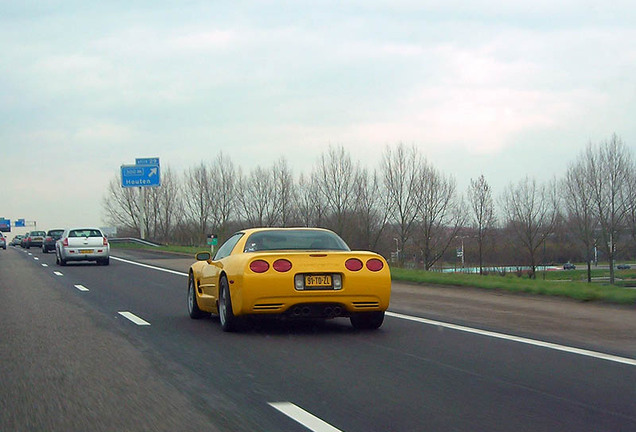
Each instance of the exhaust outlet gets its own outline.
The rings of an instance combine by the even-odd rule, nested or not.
[[[333,309],[333,316],[340,316],[342,313],[342,308],[339,306],[335,306]]]

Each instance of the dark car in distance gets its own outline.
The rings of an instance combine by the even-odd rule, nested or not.
[[[563,265],[563,269],[566,270],[575,270],[576,268],[577,267],[573,264],[568,262]]]
[[[55,251],[55,245],[56,241],[60,239],[65,229],[54,229],[48,231],[45,236],[42,245],[42,252],[47,253],[50,251]]]

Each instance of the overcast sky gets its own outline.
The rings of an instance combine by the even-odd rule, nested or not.
[[[457,179],[458,189],[465,191],[471,178],[484,174],[497,193],[527,175],[541,180],[560,177],[589,143],[601,143],[616,133],[633,152],[636,147],[636,8],[633,1],[486,0],[232,1],[28,1],[0,0],[0,216],[14,220],[22,217],[43,229],[79,224],[105,226],[102,202],[109,182],[119,176],[120,166],[144,157],[160,157],[161,165],[182,172],[223,152],[245,171],[286,158],[296,174],[310,171],[330,145],[343,146],[361,165],[376,168],[387,145],[415,144],[434,166]]]

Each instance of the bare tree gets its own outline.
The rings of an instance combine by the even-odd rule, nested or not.
[[[240,190],[236,197],[239,204],[239,211],[240,217],[246,221],[250,226],[258,227],[273,226],[278,218],[279,214],[278,201],[275,188],[273,176],[271,170],[267,170],[259,166],[252,170],[246,178],[241,179],[239,188]]]
[[[411,238],[418,219],[420,200],[419,196],[420,168],[423,162],[421,156],[415,146],[408,148],[401,142],[394,151],[388,146],[383,155],[381,166],[381,172],[389,222],[395,225],[402,251],[398,258],[401,264],[404,265],[404,253],[407,243]]]
[[[461,211],[461,205],[456,193],[456,183],[452,176],[445,176],[425,161],[421,166],[419,180],[419,214],[421,230],[420,241],[420,248],[426,271],[430,269],[444,254],[457,235],[465,219]]]
[[[103,207],[108,223],[112,225],[133,231],[139,236],[140,230],[140,217],[139,196],[136,188],[122,187],[120,178],[118,177],[113,179],[109,182],[106,195],[103,201]]]
[[[212,216],[213,229],[216,230],[218,235],[223,238],[231,233],[227,232],[229,222],[236,211],[238,191],[238,181],[241,177],[240,170],[237,169],[232,161],[221,152],[216,157],[209,167],[209,177],[211,182],[209,192],[209,205]]]
[[[630,185],[629,176],[634,167],[632,155],[615,133],[610,139],[596,148],[589,144],[584,156],[588,178],[588,186],[591,191],[596,213],[598,220],[600,246],[608,258],[610,269],[610,283],[614,284],[615,280],[614,267],[616,255],[616,245],[627,220],[629,205],[625,202],[630,193],[628,189]]]
[[[629,175],[629,185],[627,189],[627,195],[625,201],[627,204],[627,213],[628,223],[632,241],[632,243],[636,248],[636,166],[634,166],[631,171]]]
[[[206,238],[206,234],[212,217],[212,209],[210,205],[211,189],[211,184],[210,171],[204,163],[192,168],[188,169],[185,173],[183,186],[185,190],[183,194],[183,201],[185,213],[185,217],[195,226],[195,243],[200,243]]]
[[[531,269],[531,277],[536,278],[537,252],[539,248],[553,230],[558,216],[558,196],[556,192],[557,188],[555,183],[549,186],[541,186],[533,179],[526,177],[517,184],[510,184],[502,196],[502,204],[508,224],[515,236],[527,253]]]
[[[385,203],[382,201],[383,197],[380,191],[381,186],[380,181],[376,172],[369,173],[365,168],[358,171],[355,182],[355,225],[360,234],[359,239],[360,247],[372,250],[376,250],[380,238],[387,224],[388,216]]]
[[[293,223],[295,210],[295,204],[297,200],[296,195],[296,189],[292,172],[286,160],[282,158],[272,167],[272,174],[275,191],[275,198],[277,202],[276,206],[279,213],[278,223],[283,227],[288,226]]]
[[[176,226],[182,222],[183,214],[182,198],[180,192],[179,179],[172,169],[168,167],[162,171],[161,187],[150,188],[153,208],[155,209],[152,230],[155,238],[164,242],[173,238],[173,232]]]
[[[468,198],[472,211],[471,216],[472,224],[476,232],[478,248],[479,273],[483,275],[483,256],[486,237],[493,228],[495,224],[494,202],[491,188],[483,174],[475,180],[471,179],[470,186],[468,192]]]
[[[589,182],[590,176],[588,172],[589,167],[583,157],[579,161],[570,165],[562,182],[563,186],[562,190],[563,200],[571,228],[577,238],[582,244],[585,250],[585,257],[587,265],[587,276],[588,282],[591,282],[591,253],[596,241],[595,230],[598,224],[594,204],[592,190],[589,186]]]
[[[302,173],[298,179],[297,190],[296,218],[302,226],[323,226],[326,211],[325,206],[322,200],[316,184],[311,179],[307,179]]]
[[[319,162],[312,174],[312,179],[330,215],[333,219],[333,229],[341,235],[346,240],[351,237],[347,225],[347,219],[351,214],[354,208],[356,168],[353,163],[349,154],[345,150],[343,146],[339,147],[330,147],[326,154],[322,154]]]

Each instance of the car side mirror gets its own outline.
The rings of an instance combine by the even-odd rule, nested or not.
[[[197,261],[207,261],[211,260],[211,253],[209,252],[200,252],[196,253],[195,257]]]

